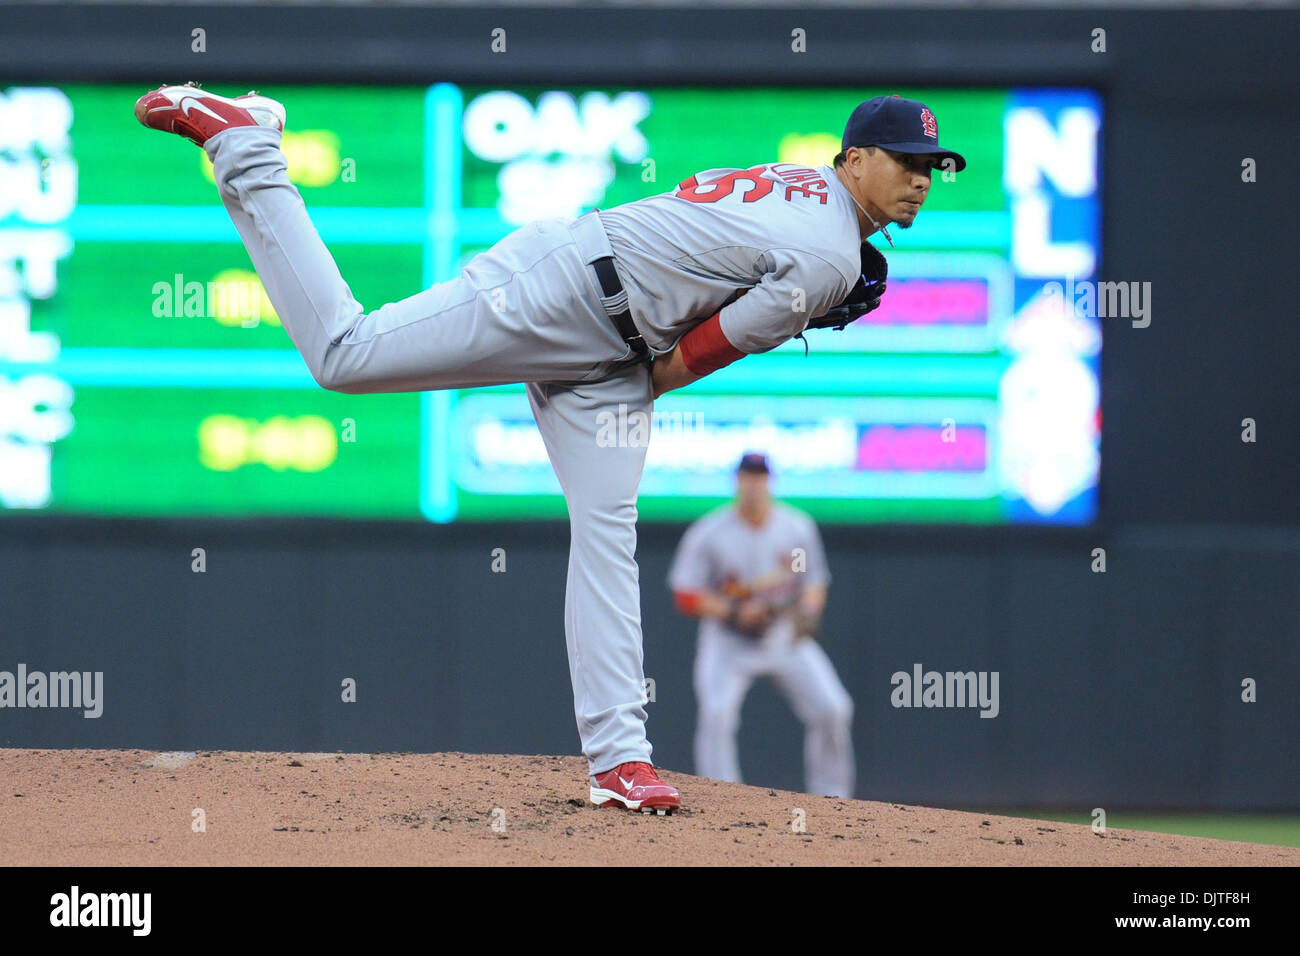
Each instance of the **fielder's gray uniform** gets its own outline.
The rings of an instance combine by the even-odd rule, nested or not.
[[[755,679],[769,676],[786,697],[805,729],[804,753],[806,790],[812,793],[848,797],[854,794],[855,764],[851,741],[852,701],[819,641],[796,636],[792,614],[779,615],[759,639],[733,630],[717,618],[705,617],[700,622],[694,678],[699,713],[695,743],[696,774],[739,783],[741,779],[736,738],[745,696]],[[831,579],[816,523],[804,511],[774,501],[767,521],[759,528],[748,522],[734,505],[707,514],[690,526],[679,546],[667,580],[674,593],[707,590],[729,595],[768,594],[795,597],[803,587],[826,586]]]
[[[625,405],[628,413],[652,411],[651,372],[619,335],[609,317],[624,305],[604,298],[591,262],[612,252],[634,321],[653,349],[663,352],[739,287],[757,287],[722,312],[723,329],[734,346],[744,351],[765,351],[802,330],[808,319],[841,302],[857,278],[859,233],[853,201],[836,178],[777,163],[800,182],[784,182],[771,167],[756,167],[749,182],[726,179],[729,170],[715,170],[696,179],[725,179],[714,202],[689,201],[667,194],[573,219],[550,219],[523,226],[468,263],[458,277],[367,313],[351,294],[288,178],[279,130],[240,126],[214,135],[205,143],[220,194],[286,331],[322,387],[352,393],[460,388],[522,382],[567,502],[572,526],[564,623],[578,728],[591,774],[652,757],[646,737],[638,571],[635,561],[636,496],[647,448],[598,445],[599,413]]]

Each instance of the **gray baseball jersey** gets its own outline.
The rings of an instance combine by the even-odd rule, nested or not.
[[[733,504],[714,510],[691,525],[680,543],[668,576],[669,587],[675,592],[708,589],[731,597],[762,596],[791,609],[803,587],[829,585],[830,576],[822,543],[816,524],[806,512],[774,500],[768,518],[759,528],[747,521]],[[773,622],[765,639],[794,638],[793,622],[789,614],[781,614]],[[730,631],[722,621],[705,617],[700,624],[702,637],[713,631]]]
[[[812,168],[789,163],[770,163],[745,169],[714,168],[688,178],[671,191],[598,212],[613,248],[632,312],[648,345],[657,352],[669,351],[695,321],[712,316],[737,288],[752,288],[747,294],[721,309],[721,329],[730,343],[744,353],[769,351],[802,331],[809,321],[842,302],[859,278],[861,236],[855,202],[829,165]]]

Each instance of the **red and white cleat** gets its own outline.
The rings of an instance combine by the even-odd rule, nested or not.
[[[286,118],[285,107],[277,101],[253,92],[234,98],[223,97],[203,90],[194,83],[177,86],[164,86],[145,94],[135,104],[134,112],[138,121],[147,127],[184,136],[202,147],[210,137],[228,129],[243,126],[263,126],[283,131]]]
[[[591,778],[590,800],[598,806],[620,804],[629,809],[650,813],[667,814],[681,808],[681,797],[679,791],[663,782],[651,764],[644,762],[629,762]]]

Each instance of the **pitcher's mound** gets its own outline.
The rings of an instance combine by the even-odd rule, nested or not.
[[[1300,849],[1110,829],[1100,836],[1086,826],[810,795],[706,780],[660,768],[664,780],[682,790],[684,809],[667,817],[589,804],[585,761],[576,757],[460,754],[314,754],[0,749],[0,851],[9,865],[369,865],[503,864],[648,865],[1300,865]]]

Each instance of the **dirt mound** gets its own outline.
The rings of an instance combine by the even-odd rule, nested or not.
[[[874,802],[831,798],[718,782],[660,769],[665,779],[682,790],[685,808],[673,817],[650,816],[588,804],[584,761],[575,757],[460,754],[311,754],[0,749],[0,858],[13,865],[265,865],[600,864],[615,856],[624,865],[944,865],[1300,865],[1300,849],[1111,829],[1101,836],[1084,826]]]

